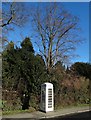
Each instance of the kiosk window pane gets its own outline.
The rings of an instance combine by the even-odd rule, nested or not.
[[[52,89],[48,89],[48,108],[51,108],[52,106]]]
[[[45,107],[45,92],[46,91],[42,90],[42,105],[44,109]]]

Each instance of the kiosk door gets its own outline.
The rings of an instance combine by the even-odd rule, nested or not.
[[[45,98],[46,98],[45,89],[42,89],[42,106],[45,111],[45,101],[46,103]]]

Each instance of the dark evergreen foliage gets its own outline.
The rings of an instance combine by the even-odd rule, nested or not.
[[[77,62],[71,66],[71,70],[75,73],[74,74],[81,76],[85,76],[84,77],[91,79],[91,64],[89,63]]]
[[[42,82],[43,84],[43,75],[47,74],[46,73],[45,70],[46,70],[44,62],[41,56],[39,55],[34,56],[34,50],[31,42],[29,38],[25,38],[23,42],[21,44],[21,48],[14,48],[14,45],[11,41],[9,44],[7,48],[3,52],[3,89],[14,90],[18,91],[18,93],[20,97],[22,105],[22,109],[28,109],[29,107],[29,102],[31,94],[32,93],[38,94],[40,90],[40,86]]]

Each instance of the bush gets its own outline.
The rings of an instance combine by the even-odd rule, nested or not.
[[[61,84],[59,81],[59,86],[61,87],[55,86],[57,88],[55,88],[56,90],[54,94],[55,94],[55,103],[56,107],[59,106],[73,105],[80,104],[88,104],[90,103],[89,96],[89,79],[87,79],[84,77],[76,77],[70,76],[70,77],[66,75],[66,76],[62,81],[61,79]],[[57,90],[58,88],[58,92]]]
[[[1,91],[3,92],[3,97],[2,95],[3,101],[3,111],[17,110],[20,110],[21,108],[21,104],[20,99],[16,92],[14,91],[10,91],[5,90]]]
[[[31,96],[30,103],[30,107],[32,107],[37,110],[41,109],[40,108],[39,104],[40,106],[40,102],[39,97],[33,94]]]

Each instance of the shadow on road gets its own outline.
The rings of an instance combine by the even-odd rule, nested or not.
[[[62,116],[54,118],[42,119],[40,120],[91,120],[91,116],[90,118],[91,114],[91,112],[86,112],[82,113],[72,114],[70,115]]]

